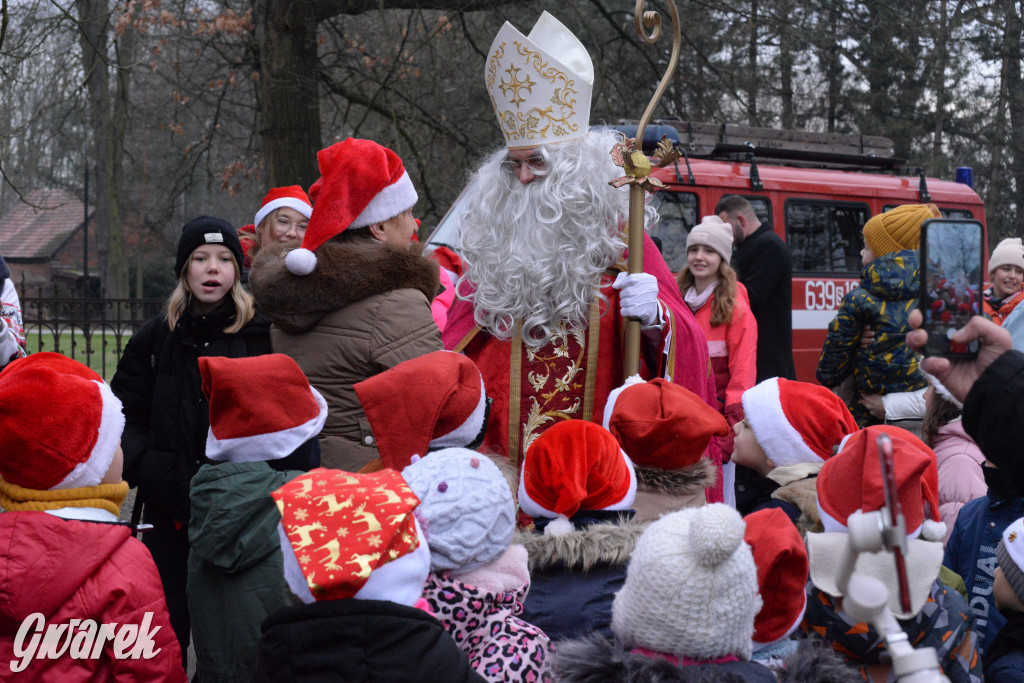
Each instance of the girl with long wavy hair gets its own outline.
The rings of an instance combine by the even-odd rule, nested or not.
[[[729,265],[733,239],[731,226],[716,216],[707,216],[689,232],[687,240],[687,262],[676,278],[686,303],[693,312],[707,340],[711,364],[714,375],[719,409],[732,427],[744,418],[741,398],[744,391],[753,387],[756,382],[757,325],[749,306],[746,289],[737,280],[736,273]],[[724,465],[726,502],[731,501],[733,464]],[[732,451],[732,433],[722,443],[723,457],[728,458]]]

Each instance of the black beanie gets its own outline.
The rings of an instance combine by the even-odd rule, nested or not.
[[[219,218],[207,216],[201,216],[191,220],[183,226],[181,236],[178,243],[175,271],[175,278],[180,276],[192,252],[197,248],[205,244],[219,244],[228,248],[235,258],[240,274],[243,268],[243,254],[241,245],[234,228],[226,221]]]

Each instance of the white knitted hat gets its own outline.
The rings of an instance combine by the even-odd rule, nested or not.
[[[736,511],[724,504],[711,504],[666,515],[650,525],[639,540],[631,556],[625,583],[613,602],[612,629],[627,648],[639,647],[666,654],[700,660],[708,660],[731,655],[747,661],[751,658],[754,620],[763,603],[758,593],[757,572],[750,548],[744,541],[745,523]]]
[[[707,246],[719,254],[724,262],[728,264],[731,257],[734,238],[731,226],[716,215],[709,215],[703,217],[700,223],[694,226],[690,231],[687,237],[686,247],[688,252],[690,247],[700,245]]]
[[[1014,265],[1024,269],[1024,245],[1021,238],[1017,237],[1015,238],[1007,238],[999,242],[999,243],[993,251],[989,260],[988,271],[990,273],[994,272],[997,268],[1003,265]]]

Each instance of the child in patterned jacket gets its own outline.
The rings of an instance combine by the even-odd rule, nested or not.
[[[508,479],[490,458],[464,448],[446,448],[417,459],[403,470],[403,476],[421,502],[417,512],[424,524],[431,555],[431,570],[423,594],[433,613],[468,657],[471,666],[484,678],[495,683],[553,681],[548,669],[549,639],[542,630],[519,618],[530,583],[527,552],[523,545],[510,545],[515,527],[515,507]]]
[[[901,205],[869,219],[863,229],[865,248],[861,251],[863,267],[860,287],[845,295],[835,319],[831,322],[818,364],[816,375],[819,382],[826,387],[839,387],[848,376],[854,376],[857,391],[847,405],[860,427],[881,423],[882,419],[871,412],[861,398],[869,395],[916,391],[927,387],[927,380],[918,367],[920,355],[907,347],[904,341],[909,330],[908,315],[918,304],[920,227],[924,220],[942,216],[935,205]],[[861,336],[867,326],[876,334],[871,344],[861,344]]]

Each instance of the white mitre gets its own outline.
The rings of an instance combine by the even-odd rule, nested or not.
[[[583,137],[588,131],[594,76],[593,64],[585,46],[563,25],[545,10],[527,37],[506,21],[492,43],[485,67],[485,82],[508,149],[529,148]]]

